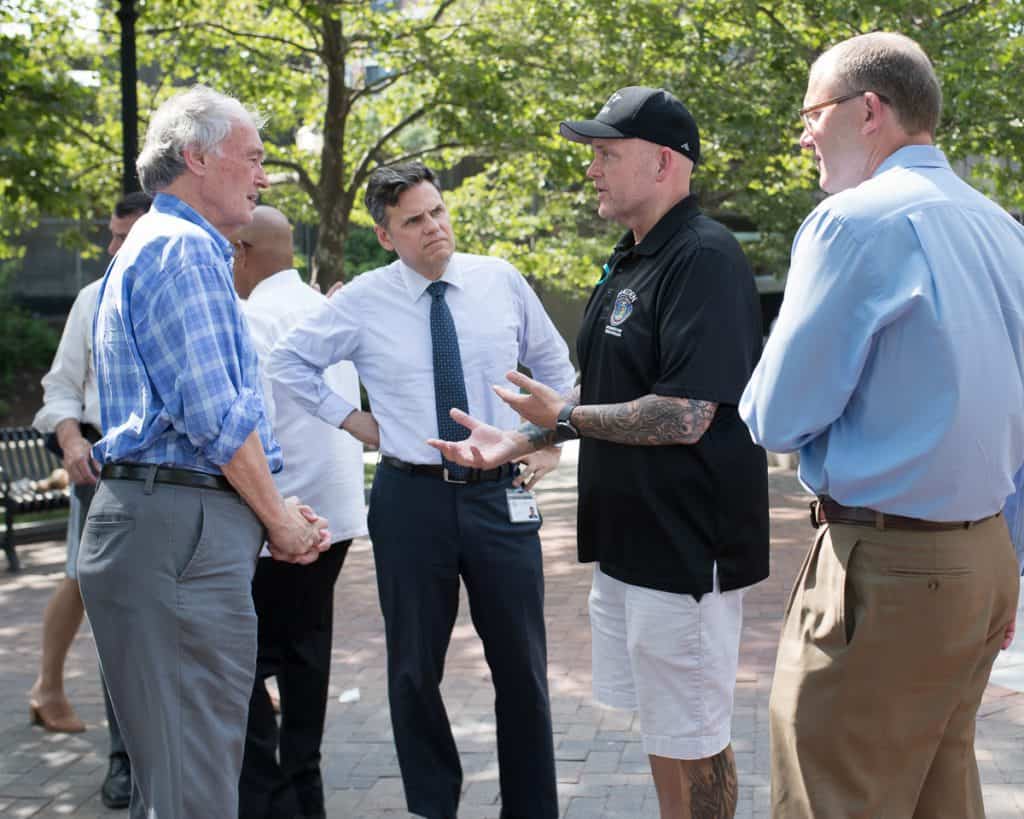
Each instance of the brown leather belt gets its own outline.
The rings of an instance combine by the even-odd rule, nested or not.
[[[227,479],[222,476],[183,468],[159,466],[147,464],[108,463],[102,466],[101,479],[114,479],[167,484],[189,487],[233,492],[237,492]]]
[[[498,480],[517,473],[517,464],[505,464],[490,470],[481,470],[471,469],[464,479],[456,479],[449,477],[447,468],[439,464],[415,464],[406,462],[391,456],[381,455],[380,462],[400,471],[411,474],[428,476],[440,479],[452,484],[468,484]]]
[[[850,507],[840,504],[828,496],[821,496],[810,502],[810,516],[812,527],[817,528],[825,523],[864,526],[869,526],[880,529],[889,529],[919,531],[946,531],[969,528],[989,518],[972,521],[958,521],[950,522],[934,521],[883,513],[864,507]]]

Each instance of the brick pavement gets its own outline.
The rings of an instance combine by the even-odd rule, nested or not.
[[[26,693],[34,678],[39,656],[39,620],[51,589],[61,576],[64,554],[62,542],[24,546],[24,572],[0,579],[0,817],[97,819],[127,815],[103,809],[98,793],[106,763],[106,736],[91,633],[84,626],[73,646],[67,665],[67,690],[89,730],[78,736],[49,734],[28,725]],[[562,819],[657,818],[656,797],[631,714],[595,708],[590,702],[590,646],[586,604],[591,570],[575,563],[575,485],[571,449],[559,473],[548,479],[540,497],[546,521],[542,533],[546,565],[550,677]],[[370,545],[364,540],[354,544],[336,591],[336,619],[331,694],[323,753],[329,815],[332,819],[406,817],[386,704],[383,625],[377,605]],[[752,819],[768,816],[767,698],[781,612],[807,543],[806,502],[791,470],[772,469],[773,577],[748,593],[734,723],[734,744],[740,777],[739,818]],[[496,819],[500,811],[489,674],[463,599],[449,654],[444,692],[466,773],[460,819]],[[1024,819],[1024,695],[990,685],[978,725],[978,751],[990,819]],[[338,703],[339,693],[359,689],[357,702]]]

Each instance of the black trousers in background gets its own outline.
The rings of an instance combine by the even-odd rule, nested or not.
[[[320,766],[320,751],[325,719],[331,657],[333,618],[333,590],[352,540],[337,542],[309,566],[287,564],[269,558],[259,559],[253,583],[253,599],[258,618],[258,652],[256,676],[250,703],[239,794],[239,816],[243,819],[289,819],[324,816],[324,797]],[[280,695],[281,717],[280,729],[264,682],[268,676],[276,676]]]
[[[380,600],[386,627],[390,713],[408,809],[429,819],[455,819],[462,785],[462,768],[439,687],[459,602],[460,576],[467,589],[472,620],[481,639],[494,686],[502,819],[556,819],[558,812],[551,719],[547,680],[546,638],[543,611],[544,584],[538,522],[510,524],[506,497],[512,478],[469,485],[451,485],[435,477],[405,473],[383,463],[378,466],[370,500],[369,527],[374,551]]]

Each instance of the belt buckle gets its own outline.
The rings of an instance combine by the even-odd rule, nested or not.
[[[817,498],[809,502],[810,516],[810,522],[813,528],[816,529],[822,525],[818,518],[818,509],[820,502]]]
[[[443,473],[442,471],[443,481],[446,483],[457,485],[466,485],[469,483],[468,479],[461,480],[450,477],[449,473],[449,469],[447,466],[443,466]]]

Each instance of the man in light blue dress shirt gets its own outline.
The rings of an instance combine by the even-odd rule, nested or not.
[[[941,91],[930,61],[916,43],[897,34],[873,33],[842,41],[814,63],[804,101],[801,146],[814,152],[826,198],[806,219],[795,238],[786,296],[775,328],[739,406],[756,442],[774,451],[800,451],[800,479],[817,497],[811,508],[817,536],[795,584],[784,622],[770,704],[773,817],[983,817],[984,813],[973,745],[976,712],[997,652],[1012,639],[1019,573],[1002,511],[1024,459],[1024,227],[956,176],[933,140],[941,109]]]
[[[531,368],[534,377],[567,395],[575,377],[565,344],[530,287],[515,268],[500,259],[456,253],[450,220],[434,174],[419,163],[377,169],[370,177],[366,199],[380,244],[398,254],[396,262],[363,274],[347,284],[273,349],[267,375],[310,412],[365,441],[375,442],[378,423],[381,455],[371,495],[368,525],[373,544],[380,600],[386,627],[389,699],[393,729],[409,811],[433,819],[455,819],[463,773],[439,687],[458,605],[460,578],[466,586],[471,612],[493,678],[503,819],[555,819],[558,815],[546,666],[542,565],[537,515],[518,515],[510,491],[521,483],[531,484],[557,462],[557,451],[549,447],[530,459],[523,476],[510,464],[460,475],[426,440],[438,437],[452,403],[441,395],[449,380],[438,381],[439,371],[458,361],[469,412],[499,427],[515,426],[516,414],[491,389],[519,362]],[[340,360],[352,360],[369,395],[372,417],[329,389],[322,377],[323,369]],[[447,304],[448,334],[435,334],[434,311],[439,300]],[[441,344],[451,342],[453,324],[458,350],[447,349],[436,366]]]

